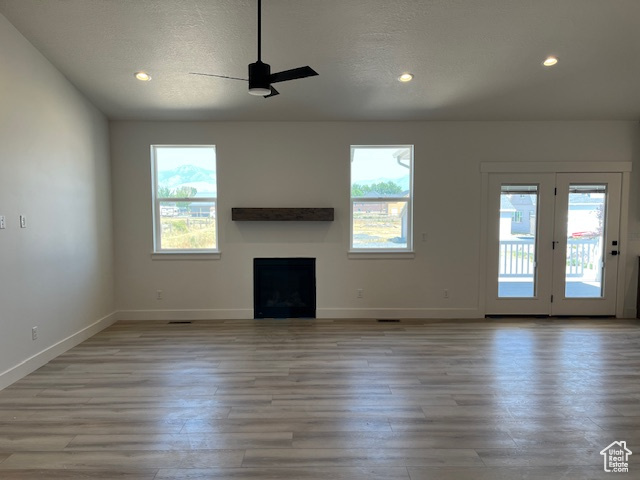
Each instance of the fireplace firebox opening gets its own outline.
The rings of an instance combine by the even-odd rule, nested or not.
[[[254,258],[254,318],[316,318],[316,295],[315,258]]]

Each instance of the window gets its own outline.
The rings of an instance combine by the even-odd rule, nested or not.
[[[412,251],[412,196],[413,146],[351,146],[351,250],[368,252]]]
[[[218,251],[217,224],[217,183],[215,146],[152,146],[153,209],[154,213],[154,252],[159,253],[201,253]]]

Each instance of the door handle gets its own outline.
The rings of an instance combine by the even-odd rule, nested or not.
[[[617,250],[613,250],[612,252],[611,250],[611,255],[615,256],[619,254],[619,251]]]

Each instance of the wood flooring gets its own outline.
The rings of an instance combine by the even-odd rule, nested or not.
[[[0,393],[0,479],[80,479],[171,480],[175,479],[404,480],[567,480],[640,478],[640,324],[633,320],[503,319],[499,320],[402,321],[398,323],[380,323],[373,320],[286,320],[218,321],[171,324],[167,322],[118,322]],[[625,441],[632,452],[628,474],[604,473],[600,451],[615,441]]]

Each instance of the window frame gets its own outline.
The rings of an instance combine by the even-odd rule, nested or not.
[[[523,212],[521,211],[516,210],[513,214],[513,222],[516,223],[523,223]]]
[[[192,257],[197,255],[212,258],[219,258],[220,251],[219,244],[219,216],[217,187],[218,183],[217,178],[217,150],[215,145],[185,145],[173,144],[167,145],[155,144],[151,146],[151,168],[152,194],[153,244],[152,258],[158,259],[171,257],[176,258],[180,257],[185,258]],[[168,149],[170,148],[181,148],[179,149],[201,148],[212,149],[214,154],[214,166],[216,174],[216,196],[212,197],[158,197],[158,172],[157,151],[160,149]],[[162,202],[178,203],[182,202],[195,203],[213,203],[214,212],[215,248],[190,249],[162,248],[162,239],[161,204]]]
[[[413,227],[413,205],[414,187],[413,189],[415,146],[410,144],[392,144],[390,145],[350,145],[350,152],[349,187],[350,209],[350,226],[349,255],[365,257],[370,254],[374,256],[381,256],[401,257],[409,254],[412,256],[414,252]],[[352,165],[354,156],[354,151],[360,148],[373,149],[409,149],[409,196],[405,197],[397,196],[373,197],[355,197],[351,196],[353,181]],[[407,206],[407,246],[402,248],[364,248],[354,247],[354,203],[391,203],[393,202],[406,202]]]

